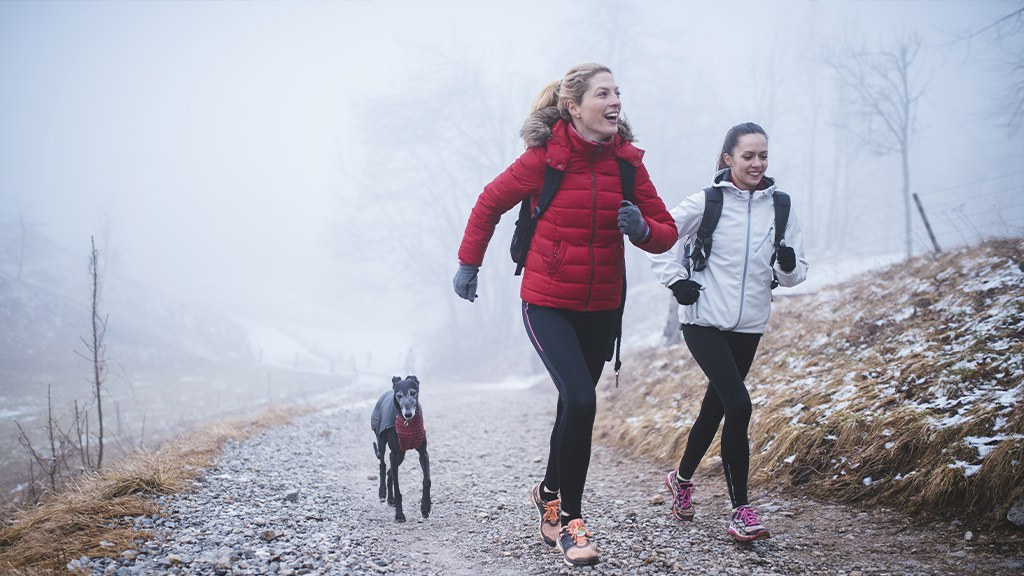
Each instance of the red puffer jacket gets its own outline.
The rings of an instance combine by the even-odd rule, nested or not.
[[[673,219],[658,196],[642,161],[643,152],[617,134],[609,141],[598,143],[583,138],[571,124],[560,118],[549,126],[547,121],[538,122],[536,112],[524,127],[523,136],[530,147],[512,165],[485,187],[472,210],[458,254],[461,263],[481,266],[488,243],[501,216],[531,195],[534,207],[539,198],[546,163],[563,172],[562,182],[550,205],[538,222],[526,263],[521,288],[521,298],[530,304],[582,311],[610,310],[619,307],[624,273],[624,237],[616,225],[623,191],[617,157],[627,160],[637,167],[633,202],[638,206],[651,233],[638,247],[652,253],[666,252],[676,243],[677,233]],[[541,134],[533,133],[539,125]]]

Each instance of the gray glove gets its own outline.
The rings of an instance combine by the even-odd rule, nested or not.
[[[477,275],[480,267],[466,264],[460,264],[457,272],[453,280],[454,289],[456,294],[460,297],[469,301],[473,302],[477,296],[476,292],[478,281]]]
[[[648,232],[648,228],[639,209],[629,201],[623,200],[621,203],[618,218],[618,229],[634,243],[638,243],[644,240]]]

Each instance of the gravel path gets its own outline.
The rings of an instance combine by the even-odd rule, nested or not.
[[[869,513],[752,488],[751,494],[775,537],[743,546],[726,536],[728,502],[721,476],[697,477],[697,520],[685,524],[671,518],[661,470],[596,446],[584,501],[584,515],[603,562],[591,568],[565,567],[557,551],[542,544],[526,492],[541,476],[556,395],[548,382],[528,389],[488,385],[453,385],[441,390],[426,381],[422,393],[431,459],[433,510],[429,519],[419,517],[421,472],[413,452],[400,469],[408,523],[394,523],[394,510],[377,499],[377,463],[372,452],[369,416],[374,398],[305,416],[292,425],[269,430],[243,443],[229,443],[216,465],[203,471],[193,491],[163,498],[164,517],[139,518],[136,525],[157,531],[157,538],[115,559],[96,559],[84,567],[95,574],[131,576],[147,574],[267,574],[460,576],[588,573],[613,575],[640,574],[783,575],[1022,574],[1024,561],[1019,537],[1010,542],[974,532],[966,540],[966,528],[953,523],[917,525],[893,511],[875,510]]]

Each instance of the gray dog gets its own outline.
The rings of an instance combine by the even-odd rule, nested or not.
[[[377,440],[373,445],[375,455],[379,461],[380,471],[379,497],[381,501],[385,500],[396,508],[395,520],[402,523],[406,520],[403,510],[398,478],[398,470],[407,450],[418,450],[423,479],[421,511],[424,518],[428,518],[431,507],[429,461],[426,435],[423,423],[422,408],[419,402],[419,380],[410,374],[404,380],[397,376],[392,379],[393,389],[383,394],[377,402],[371,416],[371,427]],[[385,448],[390,449],[390,469],[386,469],[385,458]]]

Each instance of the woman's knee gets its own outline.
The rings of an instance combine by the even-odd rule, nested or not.
[[[725,403],[725,419],[731,421],[749,421],[752,413],[752,404],[749,397],[739,399],[735,399],[729,402]]]
[[[593,417],[596,413],[596,394],[590,391],[590,393],[582,392],[574,395],[568,398],[563,398],[563,409],[566,414],[572,417]]]

